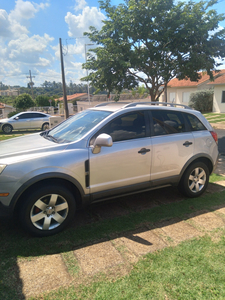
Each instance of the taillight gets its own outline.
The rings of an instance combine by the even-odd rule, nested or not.
[[[211,134],[217,144],[218,144],[218,137],[216,132],[214,131],[210,131]]]

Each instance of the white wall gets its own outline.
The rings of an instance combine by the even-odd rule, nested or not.
[[[225,103],[222,103],[222,91],[225,91],[225,84],[221,85],[215,85],[214,88],[213,106],[213,112],[216,112],[225,113]]]

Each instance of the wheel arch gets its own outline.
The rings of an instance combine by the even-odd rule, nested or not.
[[[210,156],[204,154],[204,155],[199,154],[199,155],[192,157],[185,165],[182,170],[180,174],[180,180],[181,180],[187,168],[191,165],[197,162],[201,162],[205,164],[208,168],[209,170],[209,174],[211,174],[213,170],[213,166],[214,166],[212,159],[211,160]]]
[[[51,174],[45,174],[45,176],[41,176],[41,175],[38,176],[33,178],[20,187],[20,188],[16,193],[13,198],[11,203],[12,203],[14,213],[18,213],[20,206],[20,205],[24,198],[30,192],[35,189],[38,189],[40,186],[54,184],[58,185],[62,185],[70,190],[70,192],[74,195],[76,203],[78,209],[84,206],[83,200],[85,196],[84,192],[79,182],[67,175],[62,176],[62,174],[53,174],[49,173]]]
[[[43,122],[43,123],[41,127],[42,131],[44,126],[46,123],[49,127],[50,125],[50,121],[47,121]]]

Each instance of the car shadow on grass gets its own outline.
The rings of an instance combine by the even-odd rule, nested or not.
[[[169,225],[177,223],[183,220],[187,220],[189,215],[205,213],[207,211],[213,210],[213,207],[225,207],[224,188],[215,184],[210,184],[208,189],[202,197],[191,199],[186,199],[180,194],[176,188],[171,187],[119,198],[115,200],[94,204],[84,210],[77,212],[73,221],[67,229],[56,235],[45,238],[34,238],[24,232],[18,225],[11,221],[0,220],[0,238],[1,242],[0,253],[0,299],[26,299],[24,292],[24,282],[22,281],[18,261],[25,261],[42,256],[60,254],[81,249],[85,249],[88,245],[96,245],[109,240],[120,238],[125,238],[141,245],[151,246],[152,242],[138,235],[138,233],[143,233],[153,229],[159,229],[165,224]]]

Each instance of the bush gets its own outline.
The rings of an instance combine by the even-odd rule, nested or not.
[[[213,97],[214,91],[212,90],[203,90],[192,93],[191,92],[189,106],[203,113],[204,112],[212,112],[213,104]]]
[[[7,115],[8,117],[9,118],[13,116],[19,112],[17,111],[13,111],[11,112]]]
[[[26,94],[22,94],[20,95],[16,98],[14,103],[14,107],[16,107],[16,109],[21,110],[25,110],[31,107],[34,107],[35,104],[30,95]]]

